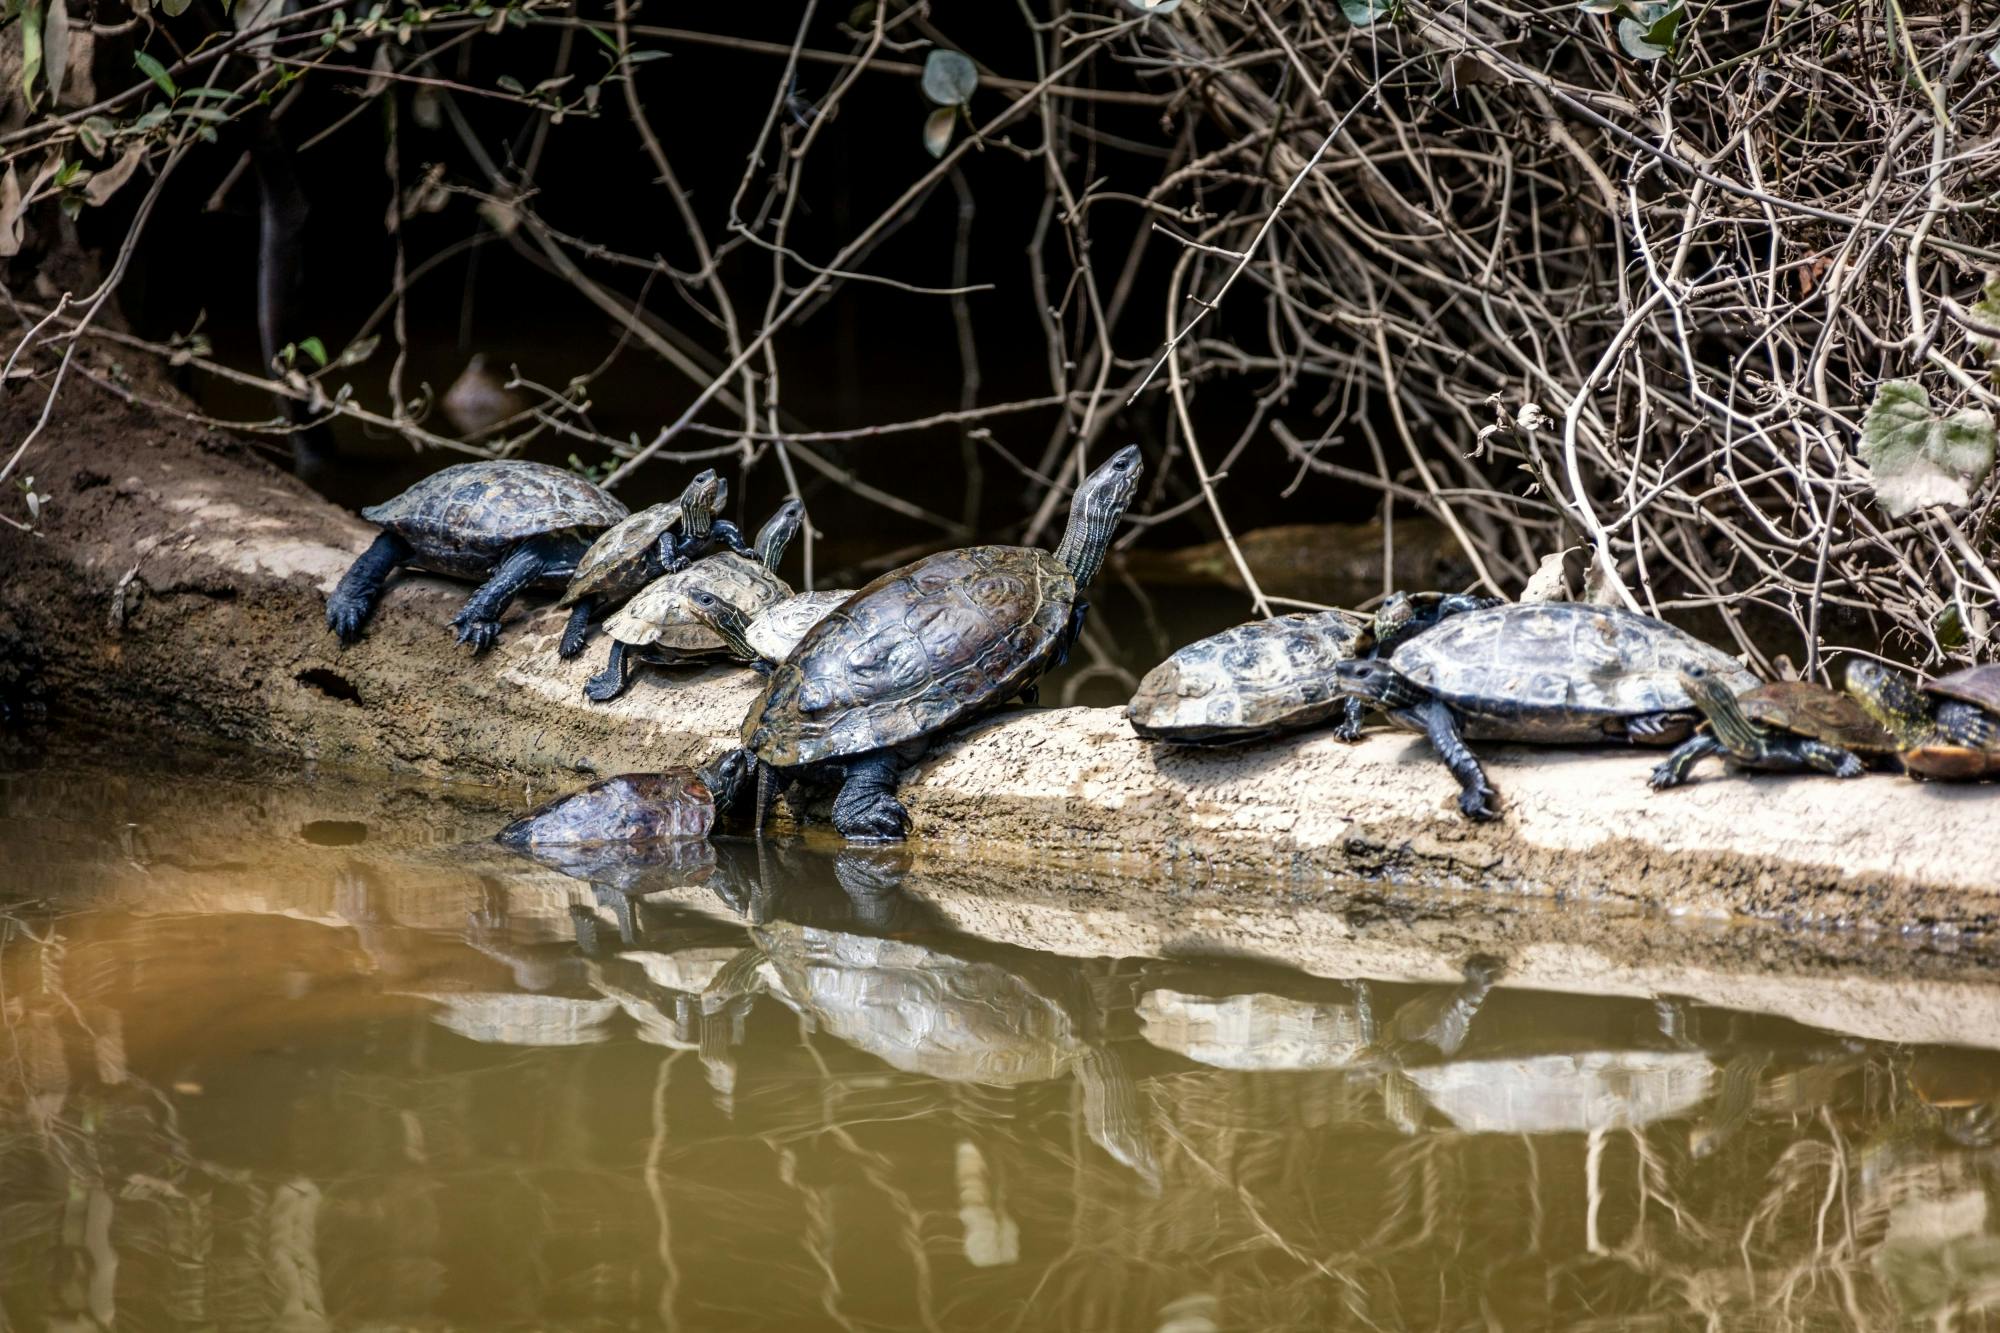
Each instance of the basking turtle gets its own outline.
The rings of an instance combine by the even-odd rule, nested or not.
[[[693,613],[688,597],[694,589],[707,589],[735,605],[754,611],[791,594],[791,589],[773,572],[803,519],[803,506],[795,499],[782,505],[759,531],[753,555],[746,556],[733,551],[717,552],[678,572],[652,581],[604,626],[613,641],[604,669],[587,683],[584,694],[595,702],[609,702],[626,690],[638,661],[661,665],[688,665],[729,659],[732,650]]]
[[[777,668],[743,724],[744,745],[762,765],[786,773],[838,771],[843,782],[833,805],[834,824],[849,839],[896,840],[906,832],[909,817],[895,795],[901,764],[932,735],[1030,692],[1041,675],[1063,662],[1087,608],[1083,596],[1103,560],[1116,525],[1130,503],[1143,464],[1136,445],[1118,451],[1077,487],[1063,539],[1055,553],[1026,547],[986,546],[940,552],[882,575],[820,621]]]
[[[1907,674],[1868,659],[1854,659],[1846,670],[1846,690],[1894,736],[1904,768],[1914,776],[1947,781],[1976,780],[2000,775],[2000,665],[1976,666],[1920,685]]]
[[[1149,739],[1187,745],[1232,745],[1317,726],[1337,714],[1341,719],[1333,734],[1345,741],[1359,740],[1366,709],[1363,699],[1338,687],[1333,670],[1340,661],[1383,655],[1445,617],[1498,604],[1492,599],[1458,594],[1398,593],[1387,599],[1367,627],[1341,610],[1294,614],[1242,624],[1179,649],[1145,676],[1127,707],[1127,718],[1135,733]]]
[[[750,620],[746,638],[751,649],[763,660],[775,664],[787,657],[809,630],[854,594],[853,588],[794,594],[767,607]]]
[[[1702,666],[1729,688],[1741,692],[1756,687],[1757,679],[1731,657],[1663,622],[1621,609],[1573,603],[1500,606],[1454,616],[1403,644],[1390,659],[1353,660],[1335,667],[1345,687],[1383,708],[1397,725],[1427,733],[1439,757],[1461,783],[1460,809],[1472,820],[1496,819],[1495,793],[1464,740],[1479,739],[1558,744],[1629,740],[1668,744],[1683,739],[1700,717],[1678,676],[1688,666]]]
[[[502,828],[495,841],[514,847],[645,842],[666,839],[698,839],[707,837],[719,809],[728,809],[748,772],[740,751],[731,750],[703,769],[675,769],[662,772],[623,774],[598,781],[565,796],[547,802]]]
[[[508,460],[460,463],[434,473],[391,500],[362,510],[362,516],[384,528],[373,544],[348,569],[327,601],[327,625],[345,643],[354,643],[379,600],[388,575],[405,565],[456,578],[485,580],[453,620],[458,640],[482,651],[498,640],[501,616],[513,596],[532,583],[562,583],[572,575],[595,534],[627,517],[625,506],[589,481],[566,470],[538,463]]]
[[[1860,776],[1870,761],[1880,762],[1894,757],[1896,740],[1852,698],[1811,682],[1785,681],[1762,684],[1740,696],[1700,666],[1681,671],[1680,683],[1707,721],[1652,772],[1650,783],[1656,790],[1682,785],[1698,761],[1716,753],[1745,768],[1781,772],[1820,771],[1843,779]]]
[[[697,474],[677,500],[643,509],[601,534],[586,552],[557,604],[573,608],[558,649],[561,659],[573,659],[586,645],[591,622],[597,612],[626,598],[650,581],[679,569],[718,542],[744,554],[749,551],[734,523],[714,517],[727,503],[727,483],[711,469]]]

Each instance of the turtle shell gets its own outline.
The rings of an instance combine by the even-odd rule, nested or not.
[[[1181,648],[1147,674],[1125,710],[1135,732],[1148,738],[1185,743],[1228,743],[1317,725],[1345,709],[1345,695],[1335,687],[1334,665],[1354,657],[1371,640],[1353,620],[1338,611],[1289,615],[1246,623]]]
[[[573,530],[593,532],[620,522],[629,513],[623,504],[576,473],[541,463],[503,460],[466,462],[441,469],[390,500],[362,510],[362,516],[408,541],[415,552],[413,563],[434,572],[467,577],[483,576],[509,550],[530,537]]]
[[[780,768],[815,763],[915,740],[1012,698],[1049,667],[1064,639],[1078,595],[1070,569],[1047,551],[1024,547],[984,546],[941,552],[880,576],[821,621],[777,667],[745,721],[743,740],[757,758]]]
[[[1764,684],[1738,697],[1746,716],[1756,724],[1839,746],[1862,756],[1888,756],[1897,750],[1895,738],[1875,720],[1851,696],[1811,682],[1785,681]]]
[[[751,622],[746,637],[750,645],[764,660],[775,663],[785,659],[803,637],[829,613],[852,596],[854,589],[800,593],[770,605]]]
[[[683,509],[678,500],[655,505],[634,513],[601,534],[578,563],[577,569],[558,602],[558,606],[570,606],[583,597],[615,597],[628,594],[645,583],[649,555],[655,550],[660,539],[679,523]]]
[[[605,779],[539,807],[511,823],[495,839],[508,846],[589,845],[643,842],[662,839],[703,839],[709,832],[715,817],[714,797],[699,775],[688,769],[626,774]]]
[[[1946,743],[1937,743],[1917,746],[1901,751],[1900,756],[1905,771],[1917,777],[1942,781],[1975,781],[2000,775],[2000,752]]]
[[[605,623],[607,632],[616,640],[635,646],[649,646],[681,653],[727,653],[726,644],[695,615],[687,594],[698,588],[705,589],[753,616],[764,607],[791,595],[791,588],[756,560],[728,551],[713,554],[678,572],[653,580]]]
[[[1988,664],[1970,668],[1925,683],[1922,688],[1933,696],[1961,701],[2000,715],[2000,664]]]
[[[1618,733],[1623,719],[1651,713],[1693,711],[1693,702],[1677,679],[1681,670],[1700,666],[1740,695],[1757,687],[1759,680],[1733,658],[1664,622],[1622,609],[1572,602],[1501,606],[1452,617],[1397,648],[1390,661],[1399,673],[1438,696],[1458,714],[1467,738],[1559,743],[1598,740]]]

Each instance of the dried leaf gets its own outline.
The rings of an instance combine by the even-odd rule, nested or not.
[[[10,163],[0,178],[0,257],[10,257],[19,253],[24,239],[23,217],[24,211],[24,199],[15,167]]]
[[[950,143],[957,114],[956,107],[940,107],[927,117],[923,130],[923,141],[926,149],[934,159],[942,156]]]
[[[951,107],[966,104],[978,85],[978,72],[972,61],[962,53],[944,48],[934,48],[927,56],[921,80],[922,91],[928,99],[939,106]]]
[[[1967,408],[1940,419],[1933,414],[1928,393],[1918,382],[1903,380],[1882,383],[1864,418],[1859,449],[1879,503],[1892,518],[1897,518],[1931,505],[1962,506],[1993,469],[1996,439],[1994,418],[1984,410]]]
[[[84,186],[84,196],[91,206],[100,206],[113,196],[133,175],[143,159],[145,151],[143,146],[136,145],[129,148],[110,166],[94,174]]]
[[[1523,589],[1518,599],[1521,603],[1546,603],[1572,600],[1571,589],[1575,586],[1584,548],[1571,547],[1543,558]]]

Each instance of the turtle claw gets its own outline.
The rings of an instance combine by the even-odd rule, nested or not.
[[[360,607],[347,603],[329,603],[326,614],[326,622],[329,630],[335,634],[343,646],[351,645],[361,637],[365,613]]]
[[[1663,762],[1653,768],[1648,779],[1649,785],[1655,791],[1664,790],[1683,785],[1685,778],[1676,770],[1676,766],[1670,762]]]
[[[1497,801],[1497,793],[1489,786],[1482,785],[1463,790],[1459,799],[1459,806],[1466,818],[1478,822],[1496,821],[1500,816]]]
[[[623,682],[618,672],[612,669],[607,669],[589,678],[584,687],[584,695],[593,702],[606,703],[616,698],[623,688]]]
[[[455,618],[453,622],[457,643],[470,645],[476,654],[491,648],[497,641],[501,632],[501,626],[498,621]]]
[[[1348,744],[1358,743],[1363,737],[1363,729],[1359,723],[1343,722],[1332,729],[1332,734],[1338,740]]]
[[[850,842],[872,843],[899,842],[906,838],[910,824],[909,816],[901,803],[891,796],[883,795],[857,810],[841,810],[837,801],[833,820],[841,833]]]
[[[1860,759],[1850,753],[1843,758],[1832,771],[1832,776],[1844,779],[1857,778],[1863,775],[1865,771],[1865,765]]]

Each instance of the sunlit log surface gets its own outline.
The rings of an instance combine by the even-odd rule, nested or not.
[[[631,771],[700,759],[731,741],[757,685],[750,672],[724,670],[644,681],[610,707],[586,703],[580,690],[597,654],[563,665],[553,652],[562,617],[544,602],[514,611],[499,649],[476,661],[454,646],[446,623],[467,590],[425,577],[396,579],[363,640],[344,651],[322,625],[323,596],[372,532],[232,441],[161,421],[82,384],[58,400],[49,449],[37,449],[37,485],[52,496],[41,532],[0,532],[0,628],[39,648],[58,713],[120,733],[231,742],[318,761],[493,783],[546,794],[588,772]],[[1222,753],[1160,751],[1133,738],[1116,709],[1013,710],[938,748],[904,785],[919,843],[981,846],[986,855],[1280,875],[1296,883],[1355,877],[1622,900],[1703,915],[1750,914],[1819,922],[1950,929],[1990,922],[2000,904],[2000,841],[1992,838],[1995,793],[1873,776],[1856,782],[1707,776],[1689,789],[1654,795],[1643,782],[1654,753],[1489,752],[1507,817],[1495,826],[1469,827],[1455,812],[1455,785],[1418,738],[1382,733],[1353,748],[1323,735]],[[8,427],[22,426],[26,404],[6,411]]]

